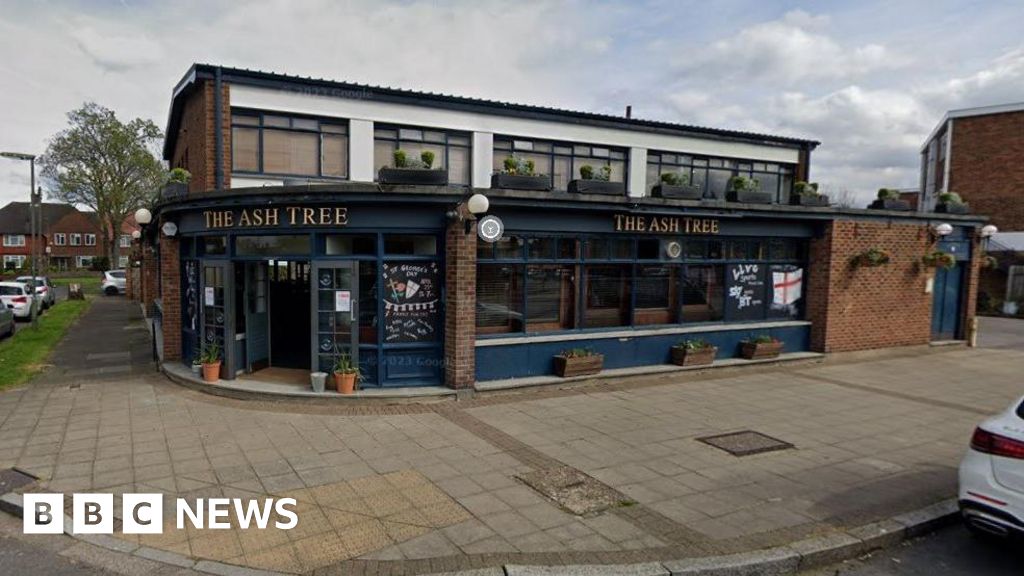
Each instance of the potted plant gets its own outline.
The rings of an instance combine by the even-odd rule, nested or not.
[[[760,359],[775,358],[779,356],[783,347],[783,343],[772,336],[766,335],[761,335],[741,341],[741,356],[747,360]]]
[[[601,167],[599,171],[595,172],[594,168],[589,165],[584,165],[580,167],[580,179],[570,181],[568,187],[569,193],[592,194],[615,196],[625,196],[625,187],[623,182],[610,182],[611,172],[611,167],[607,165]]]
[[[584,348],[576,348],[563,351],[554,357],[554,363],[555,373],[562,378],[596,374],[602,370],[603,364],[603,355],[594,352],[594,351]]]
[[[534,161],[513,156],[509,156],[503,160],[503,170],[492,175],[491,188],[548,191],[552,189],[551,178],[547,175],[535,173],[535,166]]]
[[[170,170],[167,176],[167,180],[161,191],[161,199],[166,200],[173,200],[183,198],[188,195],[188,184],[191,178],[190,172],[183,168],[178,167]]]
[[[717,353],[718,348],[701,339],[694,340],[684,340],[671,348],[671,354],[672,362],[676,365],[683,366],[706,365],[712,364]]]
[[[221,364],[222,364],[220,346],[216,343],[209,343],[202,351],[200,355],[200,360],[202,367],[202,373],[204,381],[213,383],[219,381]]]
[[[922,257],[922,262],[926,267],[933,268],[951,269],[956,266],[956,259],[954,255],[940,250],[935,250]]]
[[[793,192],[790,196],[790,204],[794,205],[820,207],[825,207],[829,206],[829,200],[828,196],[819,192],[819,186],[817,182],[811,182],[797,181],[793,187]]]
[[[939,195],[937,204],[935,208],[935,213],[960,214],[969,214],[969,205],[963,201],[959,194],[952,192],[946,192]]]
[[[881,266],[887,264],[891,261],[891,254],[886,250],[873,247],[855,257],[854,262],[856,266],[873,267]]]
[[[868,208],[875,209],[879,209],[899,211],[910,211],[910,206],[908,202],[900,199],[900,194],[898,190],[885,188],[879,188],[877,195],[877,199],[870,204]]]
[[[199,377],[202,373],[202,362],[198,356],[193,359],[191,364],[191,368],[193,375]]]
[[[690,184],[688,176],[679,173],[669,172],[661,175],[659,184],[653,187],[652,192],[652,197],[694,200],[700,200],[703,194],[699,186]]]
[[[728,184],[727,201],[732,202],[767,204],[773,203],[773,193],[760,191],[760,185],[759,181],[753,178],[740,175],[731,177]]]
[[[421,153],[419,160],[409,158],[404,150],[398,149],[393,154],[393,167],[383,167],[379,170],[378,177],[380,183],[385,184],[427,185],[444,186],[448,184],[448,174],[446,169],[432,169],[435,155],[432,151],[426,150]]]
[[[356,383],[360,378],[360,371],[357,365],[353,361],[351,355],[347,354],[341,354],[336,361],[333,369],[332,376],[333,382],[338,392],[342,394],[351,394],[354,392]]]

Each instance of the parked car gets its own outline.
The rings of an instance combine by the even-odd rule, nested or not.
[[[0,304],[0,334],[4,337],[14,336],[16,329],[14,311],[5,304]]]
[[[975,429],[969,448],[960,465],[959,472],[959,505],[963,519],[970,530],[977,534],[1004,538],[1024,535],[1024,398],[1020,398],[1002,413],[983,422]]]
[[[101,287],[104,294],[111,295],[123,294],[126,290],[126,276],[124,270],[109,270],[104,272]]]
[[[35,296],[33,288],[24,283],[18,282],[0,282],[0,300],[7,308],[12,310],[16,318],[21,319],[31,319],[34,313],[38,311],[40,299]]]
[[[33,278],[32,276],[20,276],[14,281],[27,283],[35,281],[34,283],[37,294],[41,296],[41,305],[44,310],[49,308],[55,303],[56,293],[52,283],[48,277],[42,276],[37,276]]]

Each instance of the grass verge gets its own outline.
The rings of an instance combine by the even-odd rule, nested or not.
[[[19,323],[16,335],[0,342],[0,390],[21,384],[30,379],[33,375],[42,370],[45,359],[75,321],[90,305],[90,300],[69,300],[59,302],[39,318],[38,329],[33,330],[30,323]]]
[[[85,276],[81,276],[57,278],[51,278],[55,286],[67,286],[73,283],[77,283],[81,285],[85,294],[96,294],[100,293],[100,288],[102,280],[99,272]]]

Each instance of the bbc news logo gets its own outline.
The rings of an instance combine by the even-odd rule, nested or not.
[[[265,529],[272,525],[278,529],[289,530],[297,526],[296,500],[292,498],[249,500],[238,498],[218,498],[196,499],[194,505],[184,498],[176,498],[175,505],[176,528],[183,531],[188,523],[197,529],[230,529],[232,515],[237,526],[243,529]],[[71,532],[75,534],[114,534],[115,495],[98,493],[72,494]],[[122,494],[122,530],[123,534],[162,534],[164,529],[164,494]],[[64,494],[26,493],[23,497],[23,532],[27,534],[59,534],[64,532]],[[274,514],[278,517],[271,523]]]

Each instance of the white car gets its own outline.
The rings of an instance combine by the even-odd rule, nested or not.
[[[0,301],[14,313],[15,318],[22,319],[31,319],[38,308],[40,300],[31,287],[24,283],[16,282],[0,282]]]
[[[968,528],[977,533],[1002,537],[1024,535],[1024,398],[1020,398],[1004,412],[985,421],[977,427],[959,469],[959,504],[962,516]]]
[[[109,270],[104,273],[101,285],[101,289],[105,295],[114,295],[126,293],[126,276],[124,270]]]
[[[15,282],[34,283],[37,294],[40,297],[43,310],[50,308],[55,302],[56,297],[55,290],[48,277],[40,276],[36,276],[33,280],[33,276],[23,276],[15,278]]]

